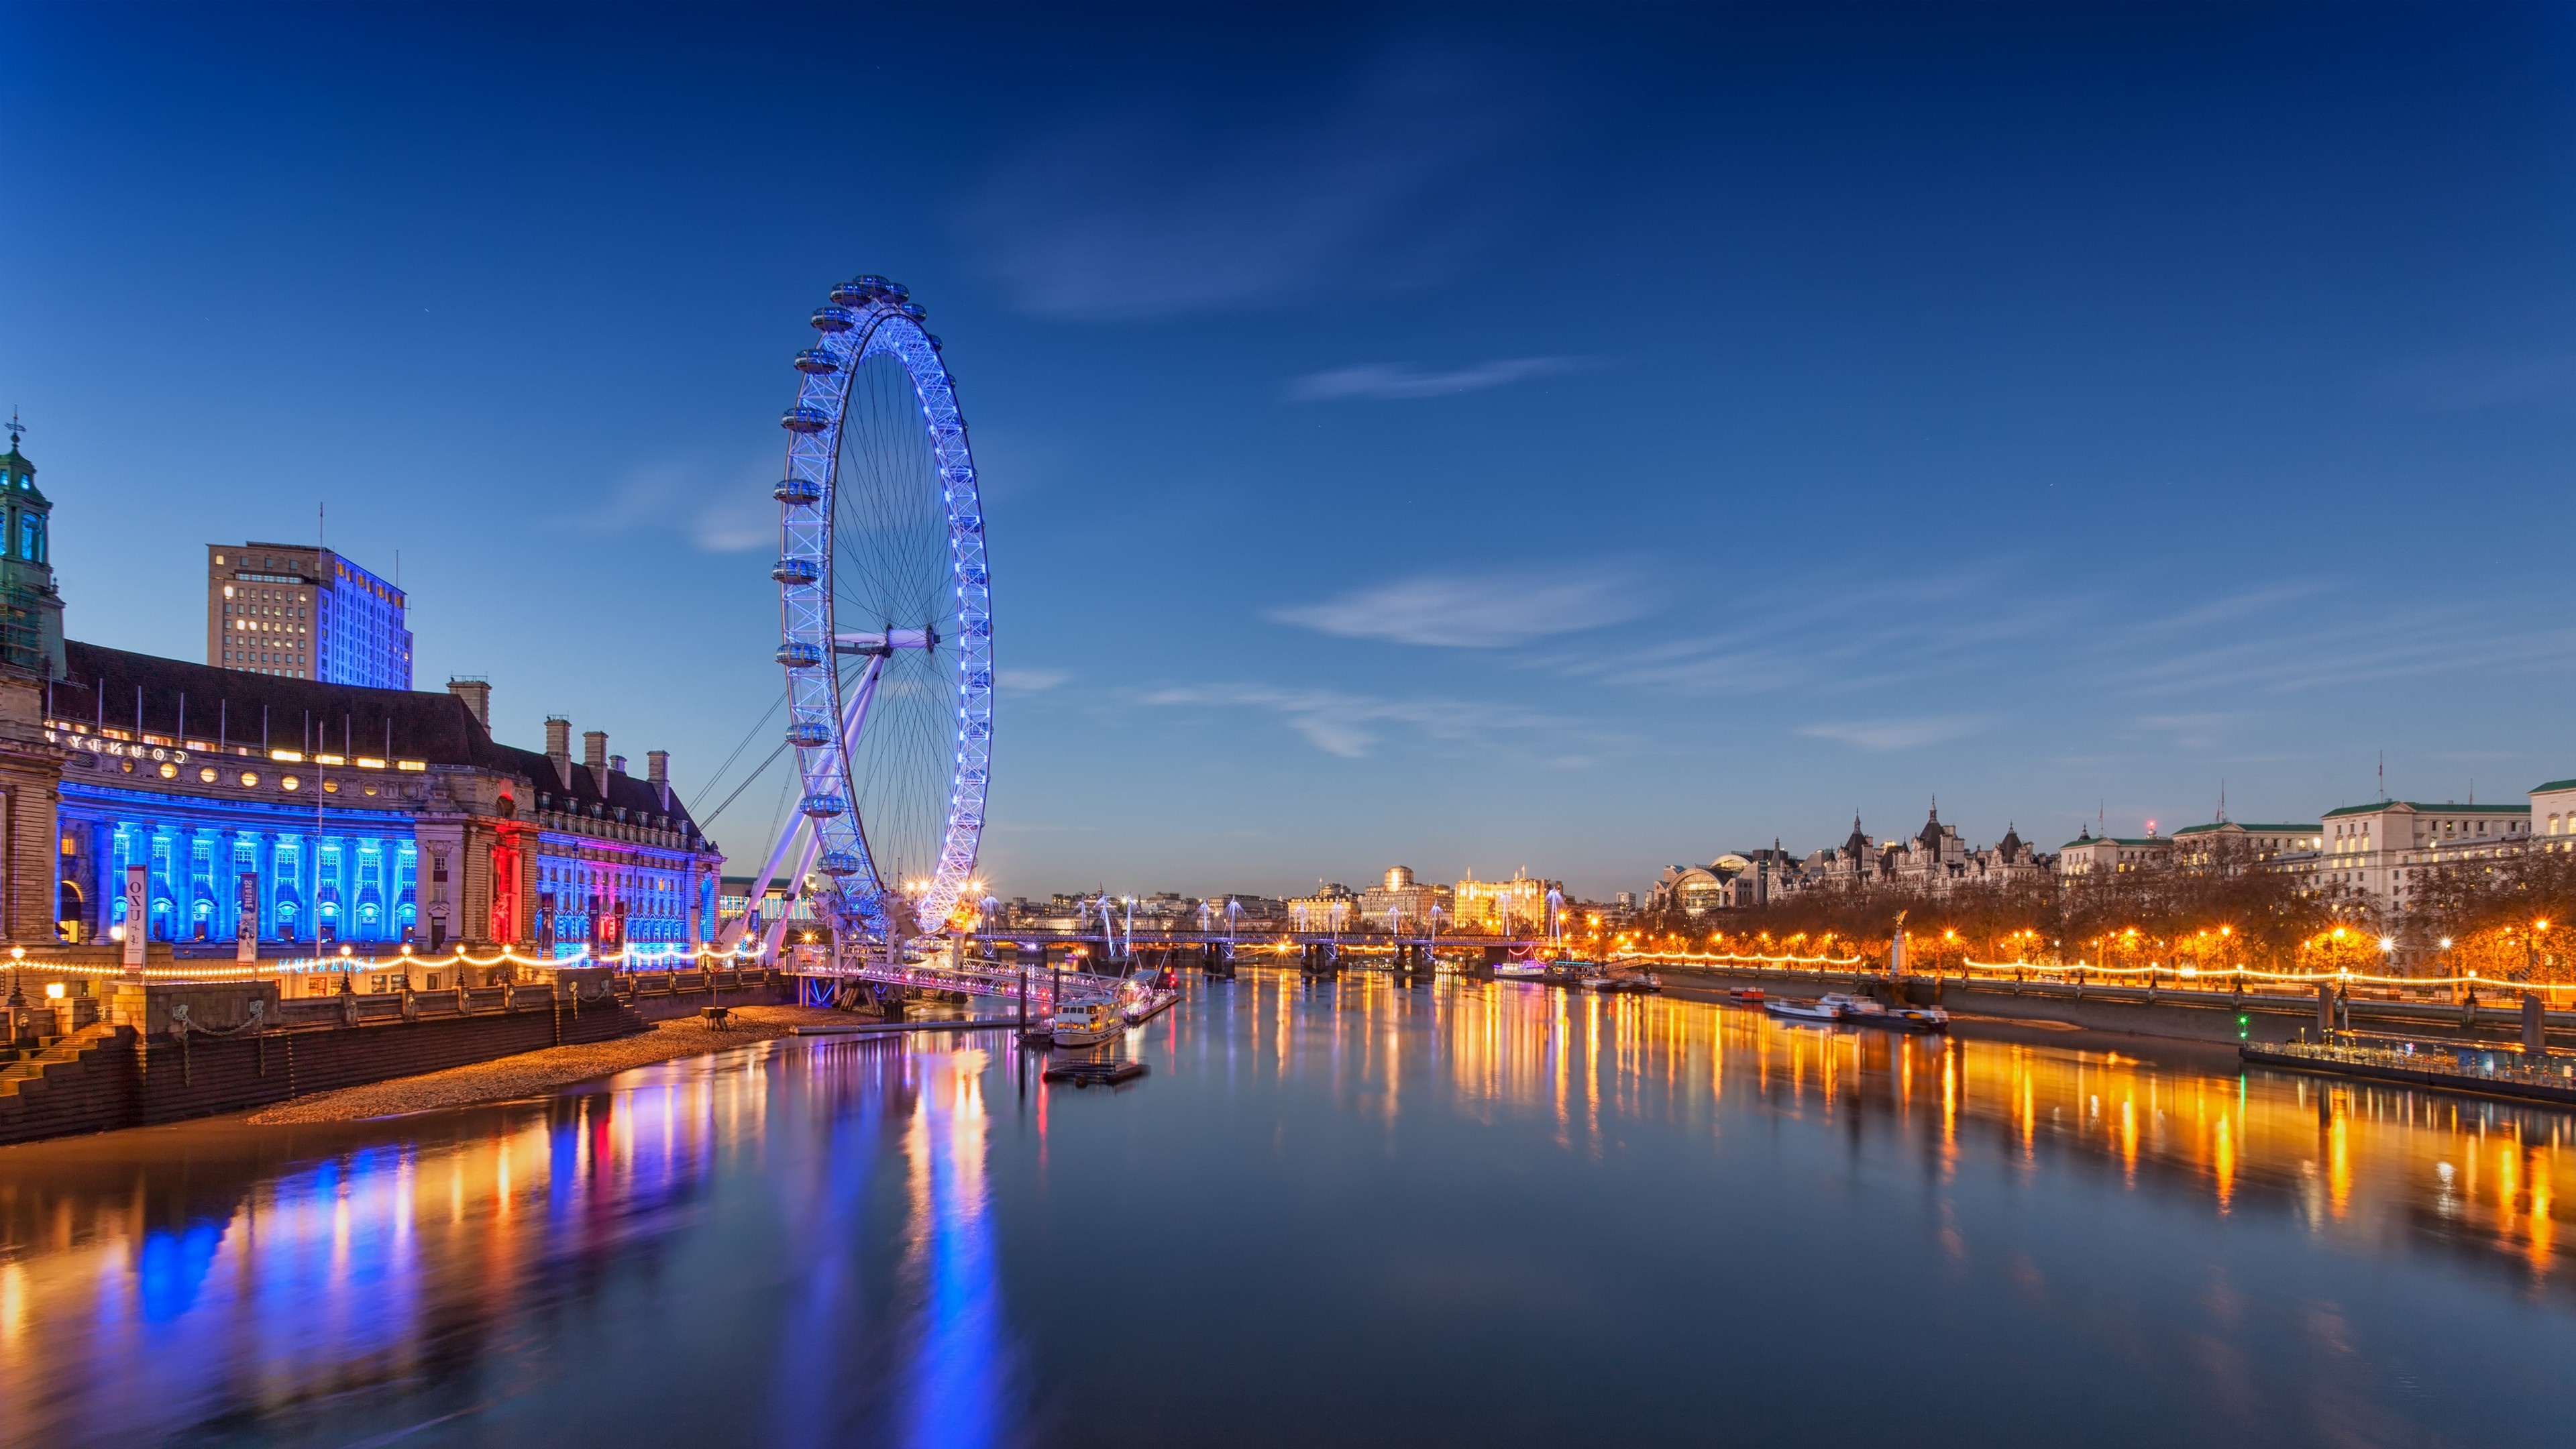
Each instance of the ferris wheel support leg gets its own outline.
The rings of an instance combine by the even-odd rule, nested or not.
[[[792,886],[802,882],[819,850],[820,831],[809,819],[799,816],[792,819],[775,844],[752,888],[750,909],[727,925],[717,944],[726,951],[736,947],[758,917],[758,908],[801,834],[806,839],[799,865],[784,878]],[[842,741],[850,740],[863,723],[882,668],[882,657],[871,657],[863,672],[862,679],[842,720]],[[771,959],[783,938],[785,914],[766,931],[763,959]]]
[[[802,816],[792,817],[776,842],[765,864],[753,880],[747,909],[724,925],[717,939],[718,949],[729,951],[739,944],[759,915],[760,907],[772,883],[778,879],[778,872],[800,835],[806,831],[808,823]]]
[[[783,909],[778,919],[769,925],[764,935],[759,959],[774,963],[789,926],[789,912]],[[819,832],[809,832],[804,846],[798,857],[795,869],[787,878],[791,883],[802,882],[812,868],[821,843]]]

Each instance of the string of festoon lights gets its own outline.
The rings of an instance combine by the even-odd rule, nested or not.
[[[2313,972],[2272,972],[2244,966],[2196,967],[2187,965],[2099,966],[2088,963],[2023,962],[1990,962],[1967,959],[1960,964],[1967,971],[2001,974],[2041,972],[2099,977],[2156,978],[2160,981],[2218,981],[2240,980],[2302,985],[2326,983],[2414,987],[2485,986],[2562,992],[2576,990],[2576,983],[2529,983],[2469,972],[2443,977],[2381,975],[2345,970]],[[1861,957],[1842,957],[1653,951],[1620,953],[1621,959],[1694,964],[1855,968],[1865,964]]]
[[[1804,957],[1789,954],[1771,956],[1729,953],[1703,953],[1682,951],[1619,952],[1621,959],[1644,959],[1662,962],[1749,965],[1778,965],[1855,967],[1863,964],[1860,957],[1837,958],[1824,956]]]
[[[1967,960],[1962,963],[1972,970],[2001,973],[2040,971],[2091,976],[2156,976],[2162,979],[2246,979],[2310,985],[2328,982],[2415,987],[2474,985],[2505,986],[2557,991],[2576,989],[2576,984],[2523,982],[2471,972],[2442,977],[2381,975],[2343,970],[2315,972],[2271,972],[2243,966],[2205,967],[2154,964],[2134,967],[2113,967],[2082,963],[2023,962],[1999,963]]]
[[[762,953],[756,944],[747,943],[729,950],[712,947],[630,947],[614,954],[597,954],[585,946],[571,957],[531,957],[506,948],[489,957],[471,955],[461,946],[443,955],[422,955],[406,944],[392,957],[357,956],[352,946],[344,945],[337,956],[280,958],[256,964],[146,966],[138,973],[121,966],[100,966],[27,957],[25,946],[10,948],[11,966],[49,974],[90,978],[180,982],[240,981],[299,974],[382,971],[390,968],[468,966],[487,968],[505,965],[569,969],[598,965],[621,969],[682,970],[681,964],[720,963],[718,969],[742,969],[758,962]]]

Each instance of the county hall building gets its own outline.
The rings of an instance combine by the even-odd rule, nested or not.
[[[209,661],[200,665],[63,639],[47,548],[48,507],[15,440],[0,460],[11,546],[0,570],[11,616],[0,642],[0,827],[9,849],[0,909],[9,941],[92,943],[131,928],[124,885],[130,865],[145,869],[141,930],[152,940],[230,953],[244,923],[265,958],[411,943],[423,951],[504,946],[550,959],[632,945],[680,955],[713,936],[721,856],[668,782],[666,753],[653,751],[641,776],[593,730],[576,761],[568,721],[548,719],[543,753],[498,743],[490,730],[490,685],[463,678],[432,694],[382,682],[410,679],[410,643],[398,590],[329,551],[261,545],[208,551],[232,577],[209,582]]]

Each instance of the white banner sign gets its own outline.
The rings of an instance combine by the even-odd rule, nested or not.
[[[258,878],[256,872],[241,872],[238,877],[237,903],[236,962],[251,963],[256,962],[258,949],[259,901]]]
[[[125,934],[122,957],[123,963],[129,971],[138,971],[144,963],[149,932],[148,910],[148,872],[146,866],[138,863],[127,866],[125,885]]]

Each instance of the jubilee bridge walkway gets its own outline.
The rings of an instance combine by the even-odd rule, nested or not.
[[[909,988],[1027,1001],[1033,1010],[1052,1011],[1060,994],[1066,1002],[1112,998],[1138,969],[1187,968],[1229,978],[1239,963],[1295,965],[1309,973],[1329,973],[1347,969],[1429,973],[1444,964],[1470,968],[1537,956],[1549,947],[1543,937],[1478,935],[1414,936],[1321,931],[1116,930],[987,931],[921,939],[905,950],[834,950],[827,937],[818,942],[783,941],[778,952],[778,969],[806,978],[805,999],[818,1002],[845,996],[847,986],[863,982],[884,992]]]

